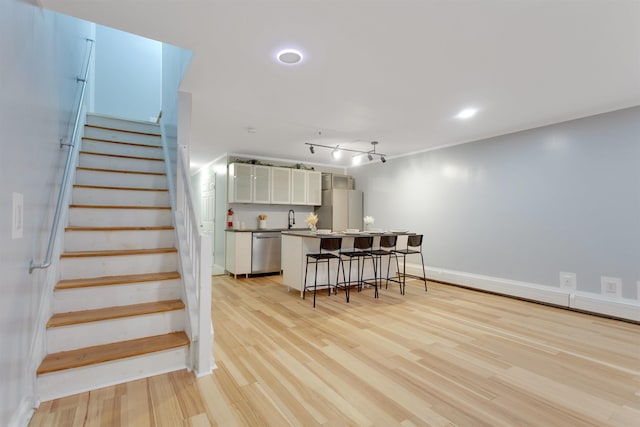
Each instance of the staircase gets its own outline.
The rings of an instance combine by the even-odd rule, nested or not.
[[[52,309],[53,313],[47,324],[46,333],[47,354],[37,371],[38,393],[42,401],[122,382],[189,367],[189,341],[185,332],[187,320],[183,299],[182,280],[178,270],[178,257],[175,231],[173,226],[165,165],[158,124],[135,122],[88,114],[83,138],[64,237],[64,246],[58,267],[60,279],[54,290]]]

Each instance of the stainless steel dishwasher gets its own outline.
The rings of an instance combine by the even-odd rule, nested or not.
[[[252,259],[251,274],[272,273],[280,273],[281,269],[281,234],[278,230],[273,232],[253,232],[252,245]]]

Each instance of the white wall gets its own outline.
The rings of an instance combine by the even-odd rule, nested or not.
[[[640,276],[640,107],[628,109],[391,160],[351,169],[365,195],[365,214],[375,216],[377,228],[407,228],[425,235],[425,263],[431,267],[559,288],[559,272],[577,273],[577,290],[600,296],[602,275],[622,278],[624,298],[637,301]]]
[[[80,76],[86,59],[86,38],[92,37],[94,29],[92,24],[43,10],[28,2],[15,0],[0,0],[0,123],[2,152],[0,162],[0,295],[0,425],[23,425],[28,418],[34,398],[33,375],[29,367],[30,351],[44,279],[49,272],[36,270],[31,276],[28,272],[29,262],[34,256],[40,262],[44,254],[51,225],[51,219],[67,149],[59,149],[59,139],[68,136],[80,85],[75,82],[76,76]],[[24,233],[22,239],[12,239],[10,226],[12,219],[11,199],[14,191],[24,196]]]
[[[95,84],[95,95],[94,112],[136,120],[155,121],[161,109],[162,93],[162,43],[129,33],[98,25],[96,29]]]

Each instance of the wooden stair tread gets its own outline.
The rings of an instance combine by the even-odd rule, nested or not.
[[[60,258],[69,258],[88,257],[111,256],[145,255],[150,254],[156,254],[177,252],[177,248],[162,248],[144,249],[122,250],[109,250],[87,251],[64,252],[60,256]]]
[[[142,160],[157,161],[164,162],[164,158],[157,158],[137,156],[114,154],[96,152],[84,151],[80,151],[80,154],[92,155],[108,157],[125,158],[129,159]]]
[[[166,176],[166,172],[155,172],[139,171],[121,170],[115,169],[95,168],[79,166],[78,165],[77,170],[82,170],[100,172],[116,173],[131,174],[142,174],[147,175]]]
[[[83,137],[82,140],[84,140],[105,143],[110,143],[126,145],[131,146],[141,147],[145,148],[162,149],[162,146],[158,145],[153,145],[141,143],[137,143],[125,141],[116,141],[105,139],[90,137]]]
[[[154,133],[138,131],[115,128],[103,126],[91,124],[85,124],[85,127],[89,127],[99,129],[128,133],[135,134],[152,136],[157,137],[161,137],[161,134],[157,133]],[[153,125],[155,123],[151,122],[148,122],[148,123],[149,124]],[[145,124],[147,124],[146,121]]]
[[[154,209],[165,210],[169,210],[172,208],[169,206],[145,206],[123,205],[91,205],[73,204],[68,207],[73,208],[80,208],[103,209]]]
[[[57,283],[54,290],[59,290],[101,286],[134,283],[168,280],[179,279],[181,275],[176,271],[170,272],[151,273],[115,276],[107,276],[91,278],[69,279],[62,280]]]
[[[166,301],[160,301],[104,308],[54,314],[47,323],[47,328],[65,326],[98,321],[122,318],[184,309],[185,306],[182,300],[170,300]]]
[[[137,191],[147,191],[164,192],[168,192],[168,189],[164,188],[159,189],[153,188],[126,187],[109,186],[91,185],[78,184],[74,184],[73,187],[76,188],[100,189],[109,190],[114,190]]]
[[[172,230],[175,228],[172,226],[129,226],[107,227],[100,227],[96,226],[92,227],[86,226],[71,226],[64,229],[69,232],[76,231],[106,231],[104,232],[113,231],[153,231]]]
[[[189,344],[189,340],[187,336],[184,332],[175,332],[167,334],[89,347],[56,353],[47,355],[40,365],[37,371],[38,375],[105,362],[181,347]]]

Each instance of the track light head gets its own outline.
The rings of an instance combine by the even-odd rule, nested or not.
[[[336,160],[340,159],[341,155],[341,152],[337,146],[336,148],[332,150],[331,154],[333,159]]]
[[[315,153],[315,149],[313,145],[311,145],[310,144],[309,149],[312,155],[313,154]]]
[[[372,161],[373,159],[373,157],[371,153],[370,152],[367,156],[369,161]]]
[[[386,163],[386,160],[384,156],[381,156],[381,161],[382,163]]]

